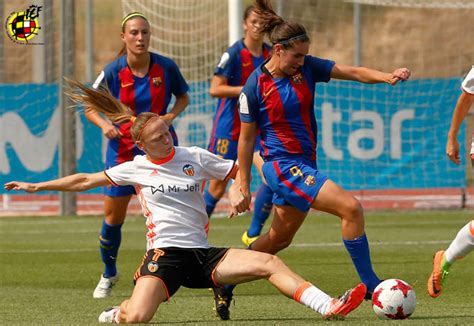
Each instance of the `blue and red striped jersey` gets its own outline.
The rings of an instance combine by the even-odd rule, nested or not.
[[[189,88],[177,65],[173,60],[155,53],[150,53],[150,67],[148,73],[143,77],[138,77],[133,74],[127,63],[127,54],[108,64],[98,77],[93,86],[95,89],[100,85],[106,86],[114,96],[127,106],[137,115],[143,112],[152,112],[162,115],[167,114],[167,109],[173,95],[178,96],[182,95],[187,92]],[[109,140],[106,158],[106,166],[109,167],[123,162],[132,160],[135,155],[139,154],[143,154],[134,144],[131,138],[130,131],[131,123],[124,123],[117,126],[122,133],[123,137]],[[177,141],[176,133],[171,125],[170,131],[176,144]]]
[[[316,160],[317,128],[314,110],[315,84],[319,82],[328,82],[334,65],[332,61],[306,55],[303,66],[293,75],[283,78],[273,78],[263,64],[254,71],[247,81],[240,96],[240,118],[242,122],[252,123],[256,122],[260,131],[261,143],[261,154],[265,161],[271,161],[281,159],[293,159],[299,157],[309,160]]]
[[[243,86],[252,72],[270,56],[271,47],[264,43],[262,49],[263,51],[261,57],[254,57],[246,47],[242,39],[233,44],[222,56],[213,74],[222,76],[227,79],[227,84],[231,86]],[[219,98],[217,108],[215,115],[211,139],[222,138],[237,140],[240,132],[240,122],[238,110],[238,97],[233,98]]]

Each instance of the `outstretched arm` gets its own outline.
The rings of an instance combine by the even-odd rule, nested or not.
[[[364,67],[360,67],[350,66],[339,64],[335,64],[331,72],[331,78],[358,81],[364,83],[372,84],[377,83],[387,83],[391,85],[394,85],[398,83],[398,81],[404,81],[408,80],[411,74],[408,68],[399,68],[395,70],[391,73],[387,73],[372,69]]]
[[[459,144],[457,140],[458,133],[462,122],[466,116],[471,106],[474,102],[474,94],[469,94],[463,90],[461,95],[459,97],[457,102],[453,113],[452,120],[448,136],[446,147],[446,153],[450,160],[456,164],[460,164]]]
[[[96,187],[110,185],[111,183],[103,171],[94,174],[80,173],[49,181],[36,183],[32,183],[13,181],[4,184],[4,188],[7,190],[15,190],[19,191],[22,190],[31,193],[41,191],[74,191],[76,192],[85,191]]]

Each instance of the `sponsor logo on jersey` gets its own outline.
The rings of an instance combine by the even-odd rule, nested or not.
[[[150,174],[150,176],[158,176],[159,174],[158,170],[154,169],[153,170]]]
[[[183,171],[186,175],[190,176],[194,176],[195,173],[194,168],[191,164],[187,164],[183,167]]]

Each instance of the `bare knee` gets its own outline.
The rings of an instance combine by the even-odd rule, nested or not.
[[[261,261],[262,263],[262,269],[260,273],[260,277],[268,278],[277,271],[282,269],[281,268],[285,266],[284,262],[278,257],[274,255],[269,254],[265,254]]]
[[[286,248],[291,244],[293,237],[286,234],[280,234],[276,232],[269,232],[262,237],[262,241],[265,240],[265,249],[261,250],[257,245],[257,241],[253,247],[251,248],[255,250],[266,252],[270,254],[275,254],[280,251]]]
[[[345,202],[345,204],[343,208],[343,212],[341,217],[346,220],[349,220],[355,222],[363,222],[363,209],[361,204],[356,198],[352,197],[350,197],[351,199]]]

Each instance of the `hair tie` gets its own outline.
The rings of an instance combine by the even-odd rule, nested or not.
[[[133,12],[124,17],[122,21],[121,26],[123,28],[126,22],[132,18],[136,17],[140,17],[148,21],[146,17],[142,13],[138,12]]]

